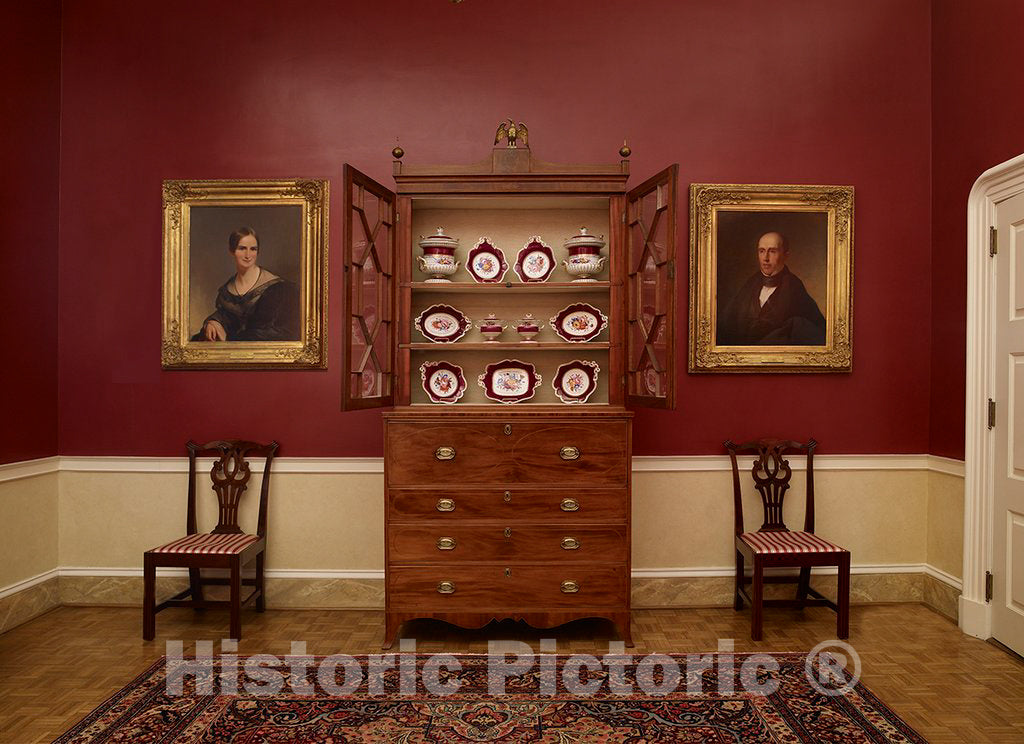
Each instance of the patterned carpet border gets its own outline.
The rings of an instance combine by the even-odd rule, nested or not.
[[[161,658],[56,740],[55,744],[93,744],[118,742],[191,744],[279,742],[339,744],[343,742],[486,742],[497,744],[528,742],[764,742],[882,743],[927,741],[842,668],[804,652],[625,656],[494,656],[471,654],[416,655],[408,654],[324,657],[223,656],[177,659]],[[436,685],[458,688],[449,694]],[[493,694],[503,682],[505,694]]]

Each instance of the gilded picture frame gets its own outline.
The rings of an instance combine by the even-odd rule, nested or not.
[[[690,184],[689,372],[698,373],[798,373],[851,372],[852,354],[854,195],[853,186],[728,184]]]
[[[167,180],[163,185],[162,367],[166,369],[327,368],[326,330],[329,181],[309,179],[280,179],[276,180]]]

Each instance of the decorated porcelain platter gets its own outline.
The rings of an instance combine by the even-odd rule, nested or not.
[[[530,237],[529,242],[519,251],[514,270],[522,282],[530,283],[547,281],[555,267],[555,261],[551,248],[543,243],[538,236]]]
[[[422,385],[430,400],[435,403],[454,404],[464,395],[467,385],[461,367],[446,361],[427,361],[420,366]]]
[[[415,326],[428,340],[438,343],[448,343],[456,341],[463,336],[471,326],[470,319],[457,309],[446,304],[435,304],[425,309],[414,321]]]
[[[560,366],[555,373],[552,383],[556,395],[563,403],[572,404],[585,403],[596,389],[599,370],[598,362],[586,360],[574,360]]]
[[[489,238],[480,238],[474,248],[470,250],[467,260],[467,270],[476,281],[482,283],[496,283],[501,281],[508,268],[504,255],[500,249],[491,244]]]
[[[584,342],[592,340],[598,336],[607,324],[607,317],[598,309],[587,303],[576,303],[566,307],[549,320],[551,327],[558,336],[567,341],[574,342]]]
[[[495,401],[511,404],[524,401],[533,397],[541,381],[541,377],[533,364],[516,360],[504,360],[487,365],[484,373],[479,376],[478,382],[484,389],[486,397]]]

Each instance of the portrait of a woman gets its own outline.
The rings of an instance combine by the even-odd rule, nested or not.
[[[235,273],[217,291],[214,312],[205,319],[199,331],[192,337],[192,341],[295,341],[300,339],[299,326],[299,293],[294,284],[259,265],[260,242],[255,230],[250,227],[241,227],[229,235],[228,248],[234,262]]]

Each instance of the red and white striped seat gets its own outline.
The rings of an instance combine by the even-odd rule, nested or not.
[[[183,537],[155,549],[150,552],[159,553],[227,555],[240,553],[247,547],[261,539],[259,535],[198,533]]]
[[[846,552],[844,548],[840,547],[812,533],[801,531],[765,531],[763,532],[744,532],[739,538],[750,547],[754,553],[772,554],[821,553]]]

